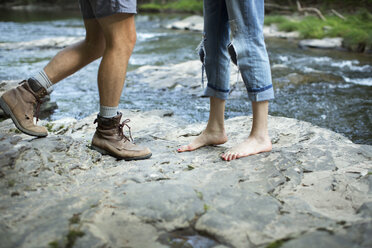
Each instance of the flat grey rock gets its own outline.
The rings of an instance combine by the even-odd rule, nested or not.
[[[46,38],[38,40],[27,41],[21,42],[15,42],[11,43],[7,42],[4,43],[0,43],[0,49],[12,50],[21,49],[27,50],[40,49],[59,48],[63,48],[67,46],[71,45],[84,39],[84,37],[53,37],[51,38]]]
[[[284,247],[371,247],[372,218],[370,207],[372,200],[371,187],[372,183],[371,168],[372,146],[354,144],[341,135],[306,122],[280,117],[269,117],[269,130],[273,145],[273,151],[228,162],[219,159],[221,153],[247,136],[240,131],[243,125],[246,131],[251,128],[251,116],[244,116],[226,120],[226,130],[230,140],[223,145],[215,147],[205,147],[193,152],[177,153],[176,148],[192,140],[204,127],[206,123],[190,124],[180,120],[169,111],[157,111],[143,112],[123,110],[124,116],[130,119],[135,142],[152,148],[153,156],[147,160],[126,162],[102,155],[90,148],[90,142],[95,129],[95,114],[79,121],[69,118],[49,123],[50,132],[49,137],[38,139],[14,132],[14,126],[10,120],[0,122],[0,235],[3,247],[47,247],[52,245],[80,247],[176,247],[262,247],[282,241]]]
[[[206,73],[204,73],[204,86],[202,83],[202,63],[198,60],[192,60],[177,64],[173,64],[166,66],[143,66],[139,68],[133,72],[137,79],[144,83],[146,83],[151,87],[158,89],[169,89],[177,91],[178,90],[186,90],[191,94],[200,95],[203,91],[207,84],[207,80]],[[237,67],[230,62],[230,83],[231,89],[234,89],[238,81],[242,82],[241,74],[238,71]]]
[[[203,17],[201,16],[194,15],[186,18],[185,19],[176,21],[167,25],[166,28],[172,29],[187,30],[202,32],[203,31],[204,23]]]
[[[297,31],[288,32],[280,31],[279,30],[277,26],[278,25],[272,24],[269,26],[264,26],[263,31],[265,37],[268,38],[275,38],[296,39],[300,37],[300,33]]]
[[[302,47],[318,48],[325,49],[332,49],[341,48],[343,39],[341,38],[326,38],[322,39],[310,39],[302,40],[299,42],[299,46]]]
[[[168,25],[164,26],[169,29],[183,30],[187,30],[199,32],[203,32],[204,26],[204,21],[202,16],[193,15],[181,20],[178,20],[168,24]],[[292,32],[287,32],[279,31],[277,25],[273,24],[269,26],[264,26],[263,33],[264,31],[264,36],[268,38],[284,38],[288,39],[299,38],[300,36],[299,32],[296,31]]]

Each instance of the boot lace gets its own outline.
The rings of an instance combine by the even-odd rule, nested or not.
[[[37,99],[37,103],[35,113],[36,121],[36,125],[39,119],[40,107],[43,102],[42,100]]]
[[[34,95],[36,99],[37,103],[36,105],[36,109],[34,111],[34,115],[36,118],[36,125],[39,119],[40,107],[43,102],[42,100],[37,97],[34,93],[35,92],[30,91],[30,93]],[[27,82],[27,80],[24,80],[20,82],[19,85],[21,85]],[[31,118],[29,117],[27,116],[27,118]]]
[[[127,123],[131,122],[130,121],[130,119],[128,119],[124,120],[121,124],[119,124],[118,128],[119,126],[119,135],[124,138],[128,141],[134,142],[134,141],[131,134],[131,128]],[[125,126],[128,127],[129,133],[129,138],[124,134],[124,130],[123,129]]]

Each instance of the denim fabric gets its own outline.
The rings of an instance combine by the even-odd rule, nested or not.
[[[237,64],[248,92],[249,99],[252,101],[262,101],[269,100],[274,98],[274,93],[272,85],[270,65],[263,35],[264,7],[264,0],[204,0],[204,34],[202,46],[205,54],[204,61],[208,82],[204,95],[217,97],[224,100],[228,98],[229,89],[230,61],[229,53],[227,48],[231,42],[233,49],[229,49],[236,52]]]
[[[137,4],[137,0],[79,0],[80,9],[84,19],[100,18],[108,16],[113,14],[120,13],[130,13],[137,14],[136,8]]]

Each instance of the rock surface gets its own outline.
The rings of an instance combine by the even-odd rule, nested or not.
[[[263,30],[265,38],[277,38],[296,39],[300,37],[300,33],[296,31],[288,32],[279,31],[278,26],[274,24],[269,25],[271,26],[264,26]]]
[[[229,162],[219,159],[220,153],[237,142],[243,140],[246,134],[239,131],[250,129],[251,117],[237,117],[226,121],[227,132],[230,139],[226,144],[215,147],[206,147],[191,153],[176,153],[177,146],[187,143],[202,131],[204,123],[189,125],[167,111],[162,110],[145,112],[123,110],[124,116],[131,119],[132,132],[136,142],[151,147],[154,155],[149,160],[127,162],[104,156],[90,149],[90,140],[95,129],[94,114],[82,120],[64,119],[49,123],[50,136],[38,140],[16,132],[10,120],[0,122],[0,239],[3,247],[193,247],[264,247],[273,243],[280,243],[285,247],[371,247],[372,243],[372,203],[371,146],[354,144],[343,136],[298,120],[279,117],[269,117],[269,128],[274,151]]]
[[[204,72],[204,85],[202,85],[202,63],[198,60],[192,60],[181,63],[165,66],[143,66],[135,70],[135,74],[138,80],[149,85],[154,88],[161,89],[186,89],[191,94],[199,95],[203,93],[202,88],[206,87],[207,83],[207,78]],[[238,75],[238,68],[231,63],[230,74],[230,85],[233,89],[238,81],[242,81],[241,74]]]
[[[203,17],[201,16],[194,15],[186,18],[182,20],[176,21],[167,25],[166,28],[171,29],[189,30],[193,31],[197,31],[201,32],[203,31],[204,23]]]
[[[204,74],[204,85],[201,84],[202,71],[201,67],[202,65],[200,61],[196,60],[192,60],[181,63],[165,66],[143,66],[137,69],[134,73],[136,80],[147,84],[151,87],[158,89],[174,89],[186,91],[190,94],[199,95],[203,94],[202,88],[207,86],[207,79]],[[333,74],[315,70],[304,72],[296,71],[281,64],[274,64],[271,68],[274,76],[273,81],[275,88],[281,88],[290,85],[297,85],[315,83],[324,82],[337,84],[341,82],[345,82],[344,78]],[[246,94],[246,90],[240,73],[238,73],[237,67],[231,63],[230,74],[230,95],[239,92],[242,94]]]
[[[354,144],[344,137],[331,131],[317,127],[309,123],[281,117],[269,117],[269,129],[274,147],[273,151],[230,162],[221,161],[219,154],[246,137],[241,131],[251,129],[251,117],[238,117],[226,121],[227,132],[230,139],[226,144],[215,147],[206,147],[191,153],[176,153],[178,146],[187,143],[202,131],[206,123],[189,125],[167,110],[144,112],[123,110],[125,117],[130,118],[134,138],[137,143],[147,145],[153,150],[153,157],[148,160],[127,162],[104,156],[90,149],[90,141],[95,129],[95,114],[79,121],[71,118],[50,122],[40,121],[51,131],[47,138],[37,139],[18,133],[10,119],[0,122],[0,233],[1,247],[227,247],[263,247],[280,244],[284,247],[372,247],[372,146]],[[143,66],[135,71],[136,77],[151,87],[165,89],[181,88],[192,94],[200,94],[201,64],[198,60],[165,66]],[[299,74],[295,72],[277,79],[276,86],[324,81],[340,80],[318,72]],[[231,85],[239,91],[241,86],[235,86],[237,71],[232,66]],[[0,85],[5,90],[16,85],[18,81]],[[280,73],[284,66],[278,65],[273,68],[274,73]]]
[[[343,49],[343,39],[338,37],[335,38],[311,39],[300,40],[298,45],[303,48],[309,48],[332,49]],[[203,32],[203,18],[199,16],[191,16],[181,20],[176,21],[165,26],[167,28],[171,29],[190,30],[199,32]],[[300,39],[300,33],[296,31],[291,32],[287,32],[279,31],[277,24],[272,24],[269,26],[264,26],[263,31],[265,38],[273,38],[296,39]],[[366,51],[370,50],[369,48],[365,48]]]
[[[0,49],[12,50],[17,49],[40,49],[59,48],[63,48],[70,45],[80,41],[84,39],[84,37],[54,37],[52,38],[46,38],[38,40],[11,43],[7,42],[3,43],[0,43]]]
[[[187,30],[202,32],[204,27],[204,22],[203,17],[195,15],[185,18],[186,19],[176,21],[166,25],[166,28],[170,29]],[[265,37],[272,38],[299,38],[300,34],[296,31],[292,32],[285,32],[279,31],[277,25],[273,24],[269,26],[265,26],[263,30],[264,34]]]
[[[302,40],[299,42],[299,46],[302,47],[316,48],[325,49],[338,49],[342,47],[342,43],[343,39],[341,38],[324,38],[322,39],[310,39]]]

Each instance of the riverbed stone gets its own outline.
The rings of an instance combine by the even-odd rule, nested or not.
[[[299,46],[302,47],[316,48],[325,49],[340,49],[342,46],[343,39],[339,37],[335,37],[337,38],[333,38],[313,39],[308,39],[302,40],[299,42]]]
[[[235,117],[226,121],[226,130],[230,140],[225,144],[214,147],[205,147],[193,152],[177,153],[175,149],[191,140],[202,131],[205,123],[189,124],[165,109],[145,112],[134,110],[122,110],[124,116],[131,119],[132,132],[136,143],[149,146],[154,154],[150,159],[138,161],[123,161],[98,153],[89,147],[95,128],[96,113],[79,121],[69,118],[49,122],[50,132],[46,138],[35,138],[16,132],[10,119],[0,122],[0,224],[0,236],[3,247],[47,247],[51,245],[81,247],[125,246],[132,247],[170,247],[178,242],[213,247],[218,244],[222,247],[263,247],[276,242],[282,242],[283,247],[309,247],[311,240],[318,239],[319,246],[332,245],[366,247],[370,244],[372,188],[371,168],[372,146],[354,144],[344,136],[302,121],[281,117],[269,116],[269,131],[273,144],[273,151],[228,162],[224,161],[219,157],[222,152],[246,137],[246,133],[240,132],[242,125],[246,131],[251,127],[252,116]]]
[[[204,80],[202,83],[202,63],[198,60],[193,60],[166,66],[143,66],[129,74],[133,82],[140,81],[156,89],[170,90],[175,92],[180,91],[186,91],[190,94],[197,96],[203,96],[203,92],[207,84],[207,79],[204,72]],[[322,83],[339,84],[346,81],[340,76],[315,70],[307,72],[291,72],[291,69],[276,66],[272,68],[273,75],[275,75],[273,82],[275,88],[281,88],[293,85],[301,85],[315,83]],[[241,74],[236,66],[230,63],[230,88],[229,97],[232,98],[246,94],[246,89],[242,79]],[[131,82],[128,83],[130,86]]]
[[[192,31],[203,32],[204,26],[204,21],[202,16],[193,15],[188,17],[181,20],[176,20],[172,22],[165,26],[165,27],[169,29],[184,30],[188,30]],[[279,31],[278,26],[274,24],[269,25],[271,26],[264,26],[263,31],[265,37],[268,38],[275,38],[296,39],[300,37],[300,33],[296,31],[288,32]]]
[[[166,28],[171,29],[186,30],[197,31],[202,32],[203,30],[204,24],[204,20],[202,16],[194,15],[181,20],[178,20],[167,25]]]
[[[264,37],[267,38],[273,38],[292,39],[296,39],[300,38],[300,33],[297,31],[293,31],[289,32],[279,31],[279,29],[277,25],[276,24],[272,24],[269,26],[264,26],[263,29]]]
[[[361,247],[366,248],[372,246],[372,239],[370,238],[372,234],[372,222],[363,222],[361,223],[355,223],[350,226],[346,225],[340,228],[337,227],[334,229],[340,229],[336,231],[332,228],[318,228],[317,230],[303,233],[284,243],[281,247],[286,248],[294,248],[317,247],[323,248],[334,247],[346,248],[351,247]]]
[[[60,49],[68,46],[83,40],[85,38],[83,37],[70,37],[60,36],[62,37],[57,37],[45,38],[37,40],[28,41],[20,42],[8,42],[0,43],[0,49],[11,50],[24,49],[22,50],[41,49],[49,49],[51,48]]]
[[[302,72],[293,72],[281,77],[277,77],[273,80],[275,85],[275,87],[281,88],[290,85],[298,85],[314,83],[321,83],[325,82],[333,84],[338,84],[346,81],[345,80],[345,79],[340,76],[335,75],[330,73],[327,73],[319,71],[311,71],[306,73]],[[273,74],[278,72],[278,67],[274,67],[273,70]]]
[[[202,74],[202,63],[198,60],[193,60],[166,66],[143,66],[132,73],[136,80],[147,84],[156,89],[183,90],[187,90],[190,94],[197,95],[203,95],[203,90],[207,84],[207,78],[204,71],[204,75]],[[236,66],[230,63],[230,83],[231,91],[231,95],[236,87],[237,82],[242,82],[242,78]],[[203,75],[205,80],[201,79]]]

